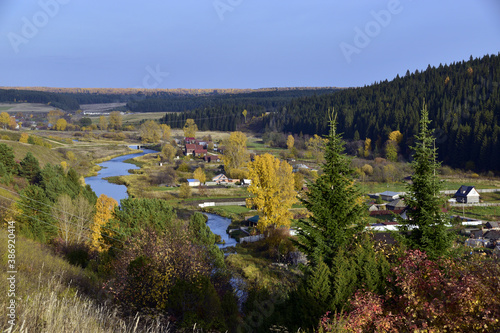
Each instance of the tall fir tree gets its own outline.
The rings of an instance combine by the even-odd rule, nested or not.
[[[425,101],[421,113],[419,134],[416,137],[416,142],[413,148],[414,151],[413,160],[411,164],[414,173],[412,177],[412,182],[408,184],[406,193],[403,197],[408,207],[407,215],[409,219],[405,220],[399,217],[399,221],[402,225],[399,229],[404,240],[410,247],[417,248],[426,252],[430,257],[436,257],[444,254],[450,247],[452,240],[451,234],[447,232],[446,222],[442,209],[444,202],[444,197],[440,195],[442,185],[436,173],[440,165],[437,161],[437,150],[434,143],[433,131],[429,127],[430,122],[428,115],[427,107]]]
[[[37,184],[40,179],[40,174],[41,168],[40,170],[39,162],[36,158],[31,152],[27,152],[25,157],[20,163],[20,168],[19,172],[20,176],[25,178],[32,184]]]
[[[307,219],[302,219],[298,222],[299,230],[297,245],[308,257],[314,263],[319,263],[321,258],[331,268],[335,256],[344,247],[354,241],[354,235],[363,229],[365,207],[362,202],[360,192],[354,183],[353,170],[350,165],[350,160],[344,152],[344,143],[340,135],[337,131],[337,124],[336,117],[331,113],[330,130],[325,147],[325,161],[322,167],[323,173],[313,182],[309,182],[307,196],[300,200],[313,215]]]

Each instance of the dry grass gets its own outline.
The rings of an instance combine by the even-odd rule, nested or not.
[[[105,304],[100,304],[83,294],[82,290],[95,296],[99,290],[96,286],[95,278],[82,269],[71,265],[55,255],[38,243],[18,237],[16,243],[16,325],[11,332],[48,332],[52,333],[81,332],[167,332],[172,331],[169,327],[143,317],[137,316],[128,320],[120,318],[118,310]],[[0,285],[0,326],[3,331],[9,329],[7,310],[9,299],[7,295],[7,254],[5,250],[7,246],[6,231],[3,227],[0,232],[1,266],[0,278],[5,282]]]

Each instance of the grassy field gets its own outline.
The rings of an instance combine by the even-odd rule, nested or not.
[[[25,157],[27,152],[31,152],[38,160],[41,166],[42,166],[48,163],[57,164],[64,160],[65,160],[61,153],[55,150],[49,148],[36,145],[25,144],[14,141],[0,140],[1,143],[5,143],[13,148],[16,160],[21,160]]]
[[[132,125],[137,126],[139,125],[141,121],[152,120],[158,120],[166,114],[162,112],[151,112],[149,113],[127,113],[122,115],[122,119],[123,125]],[[100,116],[86,116],[91,119],[94,124],[98,124]]]
[[[46,113],[57,108],[54,107],[49,105],[38,103],[0,103],[0,108],[8,108],[4,111],[8,111],[9,113],[26,112],[42,112]]]
[[[247,208],[243,206],[215,206],[217,207],[212,207],[215,212],[225,212],[230,214],[234,214],[238,215],[239,214],[243,214],[248,212],[252,209]]]
[[[454,179],[447,179],[445,178],[443,182],[443,190],[458,190],[461,185],[472,185],[476,187],[476,189],[483,189],[500,188],[500,180],[492,180],[479,178],[475,179],[468,178]],[[380,193],[385,191],[404,192],[406,191],[406,183],[400,182],[389,183],[373,182],[366,182],[358,181],[357,183],[363,193]]]
[[[489,206],[487,207],[467,207],[463,209],[462,207],[453,207],[447,212],[451,215],[458,215],[462,216],[464,212],[466,217],[472,218],[489,221],[500,221],[500,206]]]

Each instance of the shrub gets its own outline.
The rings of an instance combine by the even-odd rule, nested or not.
[[[346,330],[354,332],[404,332],[427,331],[474,332],[490,332],[500,329],[500,299],[495,295],[500,286],[500,268],[497,263],[479,256],[465,260],[444,258],[434,261],[428,259],[426,254],[418,250],[408,251],[392,269],[392,276],[388,279],[390,287],[383,297],[370,292],[358,290],[350,302],[352,310],[347,316]],[[334,323],[338,317],[330,320]],[[326,329],[324,332],[333,332]]]

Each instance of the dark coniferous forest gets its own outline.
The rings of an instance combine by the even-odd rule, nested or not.
[[[295,99],[279,112],[266,119],[268,130],[308,134],[327,134],[328,129],[327,114],[328,108],[334,108],[339,114],[339,129],[347,140],[371,139],[375,150],[382,152],[384,143],[391,131],[398,130],[405,136],[401,145],[403,156],[408,157],[410,152],[409,146],[413,146],[413,139],[418,130],[419,114],[424,102],[428,105],[431,127],[435,129],[436,143],[440,160],[453,167],[474,169],[479,171],[500,170],[500,55],[492,55],[477,59],[473,59],[435,68],[430,66],[424,71],[407,72],[405,76],[363,87],[343,90],[331,94]]]

